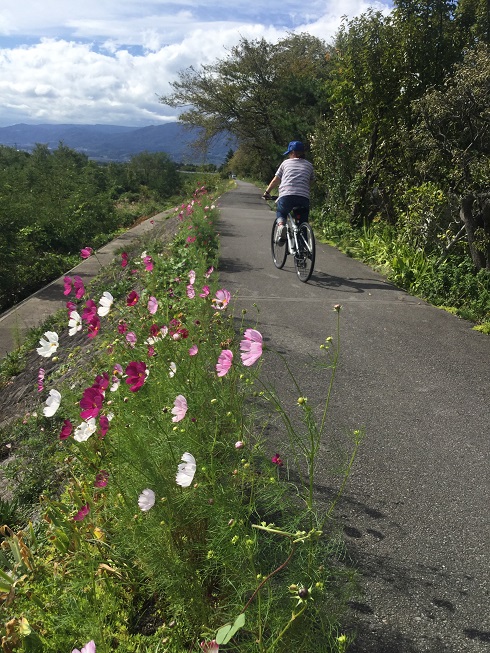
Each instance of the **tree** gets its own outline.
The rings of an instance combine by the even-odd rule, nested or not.
[[[306,34],[291,35],[275,44],[270,43],[263,39],[252,41],[242,38],[237,46],[231,49],[229,56],[197,70],[192,67],[180,73],[180,79],[172,84],[173,94],[161,98],[161,102],[174,107],[186,108],[179,118],[183,123],[203,128],[203,139],[208,140],[222,132],[229,132],[237,139],[241,160],[248,159],[248,166],[264,177],[270,176],[277,166],[278,159],[289,141],[295,139],[308,141],[308,136],[321,111],[324,79],[326,75],[326,47],[322,41]]]
[[[476,269],[490,269],[490,191],[488,183],[490,176],[490,52],[486,45],[482,44],[468,52],[463,62],[456,66],[454,75],[446,77],[443,90],[431,89],[414,105],[420,121],[412,132],[417,149],[419,174],[439,181],[448,191],[459,198],[460,216],[465,228],[471,257]]]

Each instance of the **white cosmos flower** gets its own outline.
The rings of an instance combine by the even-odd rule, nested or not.
[[[192,483],[196,470],[196,459],[189,453],[187,452],[183,454],[181,459],[183,462],[178,465],[178,471],[176,477],[176,483],[182,487],[188,487]]]
[[[176,372],[177,368],[175,362],[171,362],[169,366],[169,377],[172,378],[173,378]]]
[[[148,511],[154,506],[155,502],[155,494],[153,490],[147,488],[140,494],[138,500],[138,504],[139,508],[143,511]]]
[[[43,409],[43,414],[47,417],[51,417],[55,414],[59,407],[61,402],[61,394],[57,390],[51,389],[49,395],[46,401],[46,405]]]
[[[111,308],[114,299],[111,293],[106,290],[99,301],[100,305],[97,312],[99,316],[106,316],[109,312]]]
[[[77,311],[71,311],[69,317],[68,328],[69,326],[69,336],[73,336],[78,332],[82,330],[82,322],[81,317]]]
[[[41,346],[37,349],[37,353],[42,356],[47,358],[51,357],[53,353],[55,353],[59,345],[59,338],[57,332],[47,331],[39,341]]]
[[[87,441],[89,437],[95,433],[97,427],[96,424],[96,419],[93,417],[83,422],[78,426],[76,428],[73,436],[75,441],[82,442]]]

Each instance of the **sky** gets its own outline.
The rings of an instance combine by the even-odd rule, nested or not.
[[[365,12],[369,7],[388,13],[391,0],[302,0],[281,0],[268,4],[261,0],[199,0],[34,0],[0,0],[0,127],[21,123],[36,124],[45,123],[108,124],[140,127],[178,120],[178,111],[159,102],[159,98],[171,92],[171,82],[178,79],[179,72],[191,66],[196,68],[226,57],[230,50],[241,38],[277,41],[291,32],[310,34],[330,43],[341,23],[342,16],[352,18]]]

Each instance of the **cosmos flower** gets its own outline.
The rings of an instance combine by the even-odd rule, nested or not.
[[[216,309],[221,310],[225,309],[229,302],[230,302],[231,296],[229,291],[225,289],[221,289],[216,292],[215,298],[211,301],[215,304]]]
[[[94,640],[92,640],[86,644],[80,651],[78,649],[74,649],[71,653],[96,653],[96,646]]]
[[[82,259],[88,259],[93,253],[93,249],[89,247],[85,247],[80,251],[80,255]]]
[[[174,416],[172,419],[172,422],[178,422],[182,420],[185,416],[188,408],[186,400],[183,395],[178,395],[174,402],[174,406],[171,411]]]
[[[262,345],[263,339],[261,333],[254,329],[247,329],[244,334],[244,339],[240,342],[241,358],[244,365],[249,366],[253,365],[262,355]]]
[[[187,452],[183,454],[181,459],[183,462],[178,465],[178,471],[176,477],[176,483],[182,487],[189,487],[193,480],[196,470],[196,461],[193,455]]]
[[[147,305],[149,313],[153,315],[157,312],[158,308],[158,303],[157,299],[153,296],[151,296],[148,301]]]
[[[126,375],[127,375],[126,382],[130,387],[130,392],[135,392],[139,390],[145,382],[147,375],[147,367],[145,363],[141,361],[133,361],[128,364],[125,371]]]
[[[114,299],[111,293],[107,291],[104,291],[102,296],[99,302],[100,305],[97,312],[99,316],[106,316],[109,312],[113,303]]]
[[[81,299],[84,295],[85,293],[85,289],[83,281],[81,277],[77,275],[74,276],[73,284],[75,292],[75,295],[76,299]]]
[[[195,356],[198,352],[198,346],[195,344],[191,346],[188,351],[190,357],[191,356]]]
[[[222,350],[218,358],[218,361],[216,365],[217,376],[222,377],[226,375],[231,367],[233,358],[233,351],[226,349]]]
[[[69,419],[65,419],[59,435],[59,439],[62,440],[69,438],[69,437],[73,431],[73,425]]]
[[[71,311],[69,315],[69,320],[68,324],[69,332],[68,330],[69,336],[73,336],[78,332],[82,330],[82,321],[81,317],[77,311]]]
[[[55,353],[58,348],[59,344],[59,338],[57,333],[52,331],[46,331],[40,341],[40,347],[36,350],[38,354],[44,357],[49,358]]]
[[[90,510],[90,508],[88,504],[84,504],[86,505],[82,506],[73,518],[76,521],[81,521],[86,517]],[[83,651],[85,650],[85,646],[82,650]]]
[[[43,409],[43,413],[45,417],[52,417],[57,411],[60,405],[61,401],[61,395],[56,389],[50,390],[48,398],[47,398],[45,407]]]
[[[78,442],[83,442],[87,440],[95,433],[96,429],[96,421],[94,417],[93,417],[83,422],[75,428],[74,439]]]
[[[138,505],[141,510],[145,512],[150,510],[154,506],[155,502],[155,494],[153,490],[146,488],[139,496],[138,501]]]

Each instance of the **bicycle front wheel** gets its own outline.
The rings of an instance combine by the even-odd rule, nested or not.
[[[298,246],[299,250],[294,257],[294,262],[297,275],[300,280],[306,283],[310,278],[313,272],[315,260],[316,247],[315,246],[315,240],[312,228],[307,222],[300,225],[297,236]]]
[[[279,242],[278,235],[277,233],[278,229],[276,221],[274,221],[272,229],[271,238],[271,249],[273,262],[276,268],[281,269],[284,265],[286,260],[287,254],[287,242]]]

